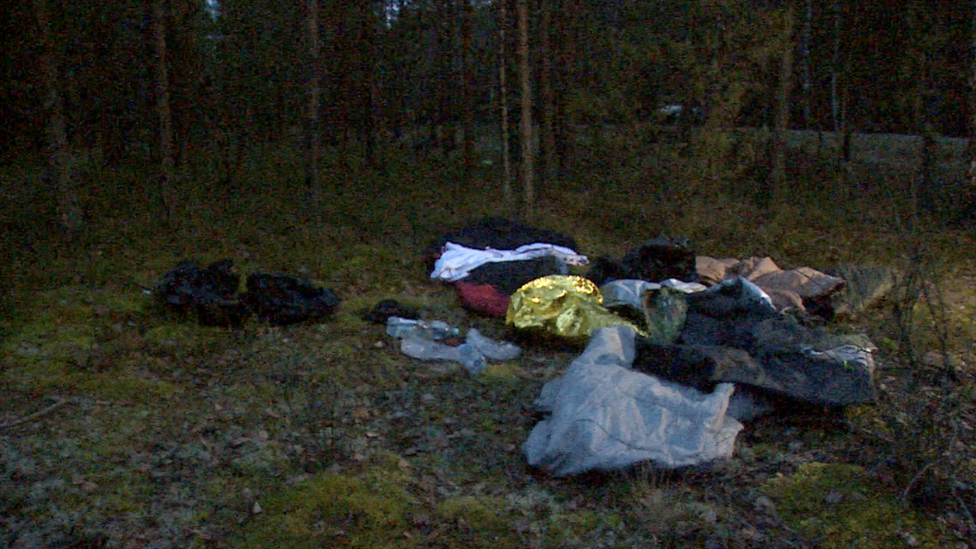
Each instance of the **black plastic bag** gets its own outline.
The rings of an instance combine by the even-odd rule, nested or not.
[[[255,273],[248,276],[247,283],[247,291],[242,297],[242,301],[263,320],[275,325],[285,325],[323,318],[332,314],[339,304],[339,298],[331,289],[318,287],[308,281],[282,275]]]
[[[626,253],[619,262],[607,257],[601,257],[595,260],[585,276],[599,286],[613,280],[634,279],[656,282],[660,282],[671,278],[686,282],[699,282],[696,265],[696,255],[687,240],[664,237],[663,236],[647,241]]]
[[[198,261],[186,261],[181,263],[162,277],[153,290],[153,294],[157,302],[168,310],[184,316],[195,314],[201,324],[209,326],[236,326],[242,324],[250,314],[248,307],[235,296],[241,277],[233,272],[233,261],[225,259],[211,264],[204,269],[200,269]]]

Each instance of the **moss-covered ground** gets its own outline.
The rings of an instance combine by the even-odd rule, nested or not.
[[[541,187],[537,208],[505,210],[495,171],[479,171],[468,184],[456,168],[391,159],[386,172],[355,167],[337,174],[319,211],[311,211],[298,175],[262,164],[232,189],[185,182],[177,222],[168,228],[141,201],[143,176],[136,168],[87,174],[87,229],[72,242],[60,235],[50,216],[52,204],[37,186],[39,170],[9,167],[3,180],[21,214],[4,217],[4,317],[0,329],[0,547],[225,547],[229,548],[566,547],[974,547],[974,362],[976,303],[972,228],[917,218],[882,179],[868,191],[849,193],[827,174],[793,173],[795,188],[765,209],[754,206],[733,183],[685,185],[684,177],[701,181],[701,174],[676,156],[656,169],[628,170],[586,164],[564,184]],[[832,414],[774,417],[746,425],[732,460],[706,470],[667,472],[645,465],[625,471],[558,480],[527,467],[519,449],[537,420],[529,408],[544,382],[559,375],[579,349],[546,341],[524,340],[524,355],[474,378],[456,364],[419,362],[401,355],[382,327],[363,320],[361,313],[388,297],[419,307],[423,315],[504,339],[516,337],[502,321],[464,312],[451,289],[429,280],[422,255],[436,234],[485,213],[507,215],[576,237],[584,254],[617,256],[659,233],[689,237],[699,253],[722,257],[771,256],[782,266],[830,267],[847,262],[920,268],[928,283],[906,307],[884,306],[848,323],[879,342],[878,405]],[[343,301],[337,313],[323,322],[280,328],[251,320],[239,329],[209,328],[159,311],[145,291],[168,269],[191,257],[206,262],[230,257],[238,273],[285,272],[333,288]],[[913,328],[909,338],[898,328],[908,320]]]

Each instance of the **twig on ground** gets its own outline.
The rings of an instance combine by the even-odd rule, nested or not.
[[[947,456],[943,456],[930,462],[920,469],[913,477],[902,493],[902,499],[907,500],[914,487],[922,477],[929,469],[945,460]]]
[[[30,422],[55,410],[61,406],[70,402],[70,399],[66,399],[58,398],[55,403],[25,417],[17,420],[5,423],[0,423],[0,430]]]
[[[976,519],[974,519],[974,516],[968,506],[959,494],[957,490],[953,487],[953,495],[956,501],[960,508],[969,520],[969,527],[972,531],[976,531]]]

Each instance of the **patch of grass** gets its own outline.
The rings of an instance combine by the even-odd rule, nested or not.
[[[319,474],[297,485],[286,488],[265,502],[263,514],[255,519],[231,546],[240,549],[274,547],[295,549],[324,547],[380,548],[412,547],[415,543],[403,535],[410,525],[409,519],[418,500],[409,491],[410,478],[394,464],[376,464],[357,474],[328,472]]]
[[[910,508],[890,496],[878,491],[864,469],[857,466],[841,464],[807,463],[801,466],[795,474],[770,480],[762,486],[776,503],[777,512],[787,525],[812,539],[817,539],[819,547],[843,549],[854,548],[860,549],[910,547],[936,548],[943,546],[934,525]]]
[[[521,547],[520,539],[512,529],[510,518],[503,516],[505,506],[502,498],[486,496],[462,496],[443,500],[438,503],[436,510],[438,517],[449,525],[450,530],[448,534],[457,545],[454,547],[496,548]]]
[[[104,399],[140,400],[169,396],[175,388],[169,383],[141,377],[131,369],[121,367],[121,363],[103,351],[127,336],[111,328],[131,321],[141,314],[144,306],[141,300],[108,288],[98,290],[70,286],[36,294],[32,307],[14,322],[1,348],[9,358],[0,375],[9,386],[20,391],[36,393],[55,392],[80,392]]]

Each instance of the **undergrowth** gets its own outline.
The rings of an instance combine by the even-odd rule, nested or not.
[[[643,240],[663,234],[688,237],[701,254],[723,257],[770,256],[783,268],[805,265],[823,269],[846,263],[890,265],[901,273],[890,303],[855,322],[879,343],[879,405],[849,410],[839,432],[805,438],[786,428],[739,446],[732,464],[715,472],[664,473],[646,465],[621,473],[554,479],[526,470],[519,447],[535,420],[526,410],[543,382],[555,376],[574,355],[567,349],[530,349],[526,358],[493,366],[478,380],[453,367],[410,362],[361,314],[380,299],[392,297],[420,308],[423,314],[507,334],[505,326],[459,312],[453,292],[429,282],[422,256],[434,236],[475,216],[516,212],[500,201],[499,174],[483,168],[468,185],[455,165],[390,157],[384,170],[335,163],[324,203],[313,211],[292,154],[272,149],[251,157],[237,180],[218,186],[200,166],[183,174],[177,220],[167,226],[146,200],[153,192],[148,171],[138,167],[92,168],[86,180],[86,230],[73,242],[57,231],[43,187],[14,184],[40,177],[24,166],[4,174],[3,185],[16,209],[38,204],[38,218],[5,216],[2,309],[4,414],[44,396],[63,399],[65,406],[103,406],[116,434],[100,438],[84,478],[75,478],[68,507],[82,509],[99,490],[101,513],[124,513],[134,527],[151,527],[150,513],[173,511],[153,470],[177,471],[180,460],[208,473],[194,484],[211,502],[176,515],[196,546],[259,547],[634,547],[767,547],[811,543],[826,547],[936,546],[950,536],[972,536],[976,469],[973,446],[975,308],[953,307],[972,296],[974,285],[957,286],[971,264],[972,235],[917,215],[909,227],[902,220],[915,213],[893,190],[901,180],[873,181],[854,192],[836,186],[836,170],[791,170],[792,193],[767,208],[755,205],[757,148],[731,150],[726,177],[712,167],[696,166],[693,151],[661,145],[621,166],[603,162],[562,183],[542,185],[537,207],[516,217],[576,237],[584,254],[619,256]],[[240,274],[267,270],[305,277],[334,289],[343,301],[335,316],[322,324],[281,329],[253,322],[238,330],[207,328],[159,313],[144,291],[178,261],[192,258],[207,262],[230,257]],[[133,461],[127,473],[117,476],[100,469],[102,460]],[[0,502],[0,512],[29,505],[27,494]],[[799,463],[794,448],[819,444]],[[94,517],[79,527],[98,530],[100,517]],[[34,476],[10,469],[4,479]],[[94,424],[105,412],[85,409]]]

